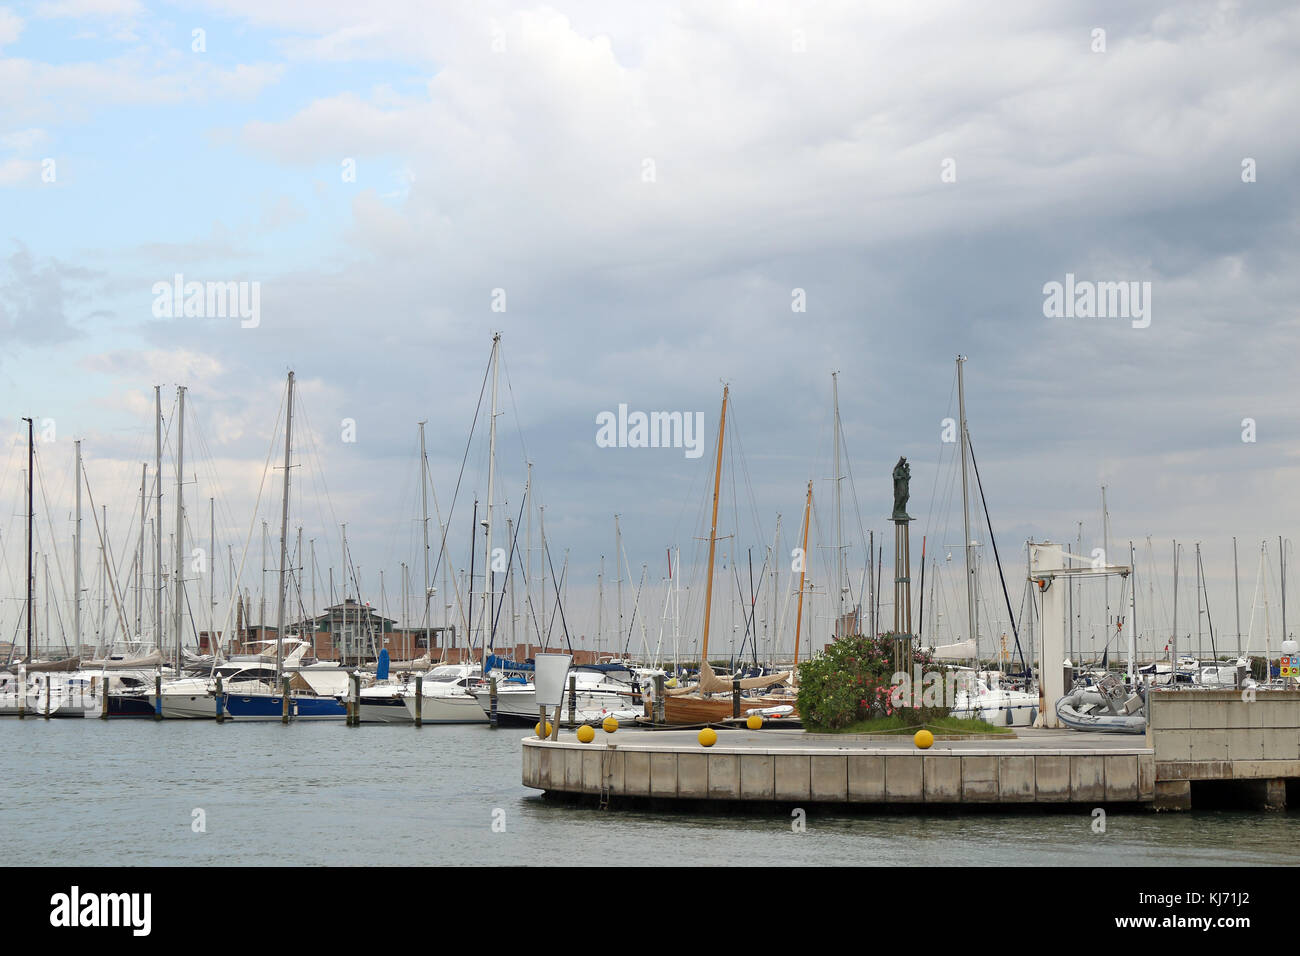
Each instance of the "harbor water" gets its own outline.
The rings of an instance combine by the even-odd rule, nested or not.
[[[1215,810],[1163,814],[1140,808],[1107,811],[1102,833],[1089,807],[1052,812],[946,811],[831,812],[810,805],[802,822],[787,804],[746,811],[606,809],[550,801],[520,784],[520,740],[528,731],[518,728],[376,725],[348,728],[332,723],[216,725],[207,721],[28,720],[0,721],[0,838],[10,865],[603,865],[943,865],[982,866],[1279,865],[1299,862],[1300,813]]]

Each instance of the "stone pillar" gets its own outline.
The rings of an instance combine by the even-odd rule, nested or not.
[[[894,612],[894,671],[912,673],[912,624],[910,586],[910,531],[908,526],[911,519],[894,517],[896,532],[895,541]]]
[[[1153,807],[1157,810],[1190,810],[1192,806],[1190,780],[1156,780],[1154,788],[1154,796]]]

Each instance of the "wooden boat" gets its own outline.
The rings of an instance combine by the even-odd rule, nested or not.
[[[741,679],[737,681],[718,677],[708,662],[708,654],[721,471],[729,388],[724,386],[717,446],[711,522],[700,674],[699,682],[695,685],[666,691],[663,701],[664,721],[669,724],[693,724],[710,723],[733,717],[735,709],[734,691],[737,686],[741,689],[767,688],[787,682],[791,676],[791,672]],[[743,716],[748,710],[793,704],[793,696],[764,696],[741,697],[740,711]],[[800,597],[800,613],[802,606],[802,591]]]

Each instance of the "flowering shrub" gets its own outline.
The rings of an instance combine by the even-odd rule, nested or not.
[[[799,665],[797,709],[803,724],[810,730],[838,730],[857,722],[878,717],[898,716],[910,725],[929,722],[948,715],[949,707],[895,706],[891,699],[894,689],[891,679],[894,672],[892,633],[873,638],[860,635],[845,636],[828,645],[820,655]],[[928,671],[934,668],[928,652],[913,650],[913,669],[918,665]]]

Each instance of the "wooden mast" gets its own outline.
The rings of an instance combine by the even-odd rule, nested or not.
[[[722,400],[715,470],[715,484],[713,494],[711,528],[709,542],[708,572],[706,587],[706,601],[701,658],[701,672],[707,665],[712,593],[721,470],[725,432],[726,413],[729,390],[729,386],[725,386]]]
[[[804,587],[806,572],[809,522],[812,494],[812,480],[808,482],[801,553],[800,580],[799,593],[797,607],[796,630],[794,650],[794,669],[797,676],[799,648],[800,641]]]

